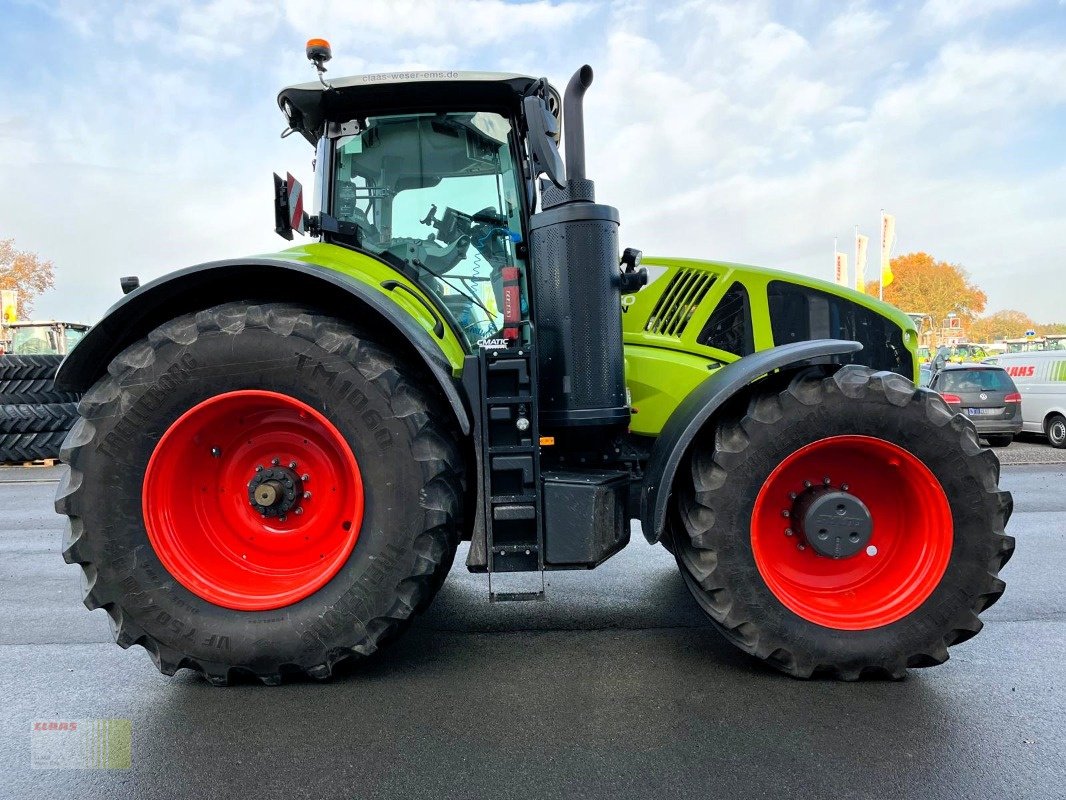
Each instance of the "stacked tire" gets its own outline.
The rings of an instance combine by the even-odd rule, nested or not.
[[[57,390],[53,380],[63,356],[55,355],[2,355],[0,359],[0,463],[19,463],[58,457],[61,444],[76,420],[79,394]]]

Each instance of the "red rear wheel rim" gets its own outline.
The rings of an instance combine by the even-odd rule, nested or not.
[[[142,490],[143,514],[150,543],[166,570],[189,591],[218,606],[247,611],[276,609],[300,601],[325,585],[346,562],[358,538],[364,510],[363,488],[356,457],[340,432],[319,412],[293,397],[269,391],[243,390],[216,395],[189,409],[163,434],[148,463]],[[273,506],[253,505],[253,487],[264,481],[264,475],[279,476],[270,486],[276,501]],[[292,483],[292,497],[286,490],[286,480]]]
[[[752,514],[751,542],[755,563],[768,588],[782,604],[804,619],[826,627],[843,630],[866,630],[890,624],[915,611],[934,591],[946,571],[953,542],[953,522],[946,494],[934,475],[919,458],[893,443],[870,436],[833,436],[812,443],[792,453],[768,476],[757,497]],[[843,487],[868,507],[873,526],[867,547],[851,557],[836,559],[819,554],[806,543],[797,519],[785,514],[795,507],[797,497],[822,485],[827,477],[831,488]]]

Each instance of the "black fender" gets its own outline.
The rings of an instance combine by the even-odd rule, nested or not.
[[[343,319],[357,319],[399,347],[417,353],[435,379],[451,407],[464,436],[471,434],[470,416],[451,374],[451,364],[431,335],[385,295],[344,274],[315,264],[283,259],[251,258],[210,262],[182,269],[143,285],[115,303],[63,361],[55,378],[56,387],[67,391],[86,392],[106,371],[109,363],[119,352],[171,318],[226,302],[244,300],[304,303]],[[431,309],[439,321],[435,335],[443,338],[443,315],[437,307]]]
[[[859,342],[826,339],[792,343],[771,348],[740,359],[717,370],[704,381],[675,409],[652,447],[641,488],[640,518],[643,531],[650,544],[660,540],[665,523],[669,500],[677,469],[693,440],[706,423],[725,402],[761,377],[779,369],[804,365],[814,359],[857,352],[863,348]]]

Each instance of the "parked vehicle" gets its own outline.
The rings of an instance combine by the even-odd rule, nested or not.
[[[1006,371],[999,367],[986,364],[949,364],[932,377],[930,388],[939,392],[951,409],[967,416],[974,424],[979,434],[994,447],[1004,447],[1010,444],[1016,434],[1022,430],[1022,416],[1020,408],[1022,396]]]
[[[1019,388],[1022,395],[1021,411],[1023,431],[1045,435],[1053,447],[1066,448],[1066,352],[1055,350],[1009,353],[986,359],[986,363],[996,364],[1003,368]]]
[[[80,323],[51,320],[47,321],[21,321],[4,324],[3,348],[0,353],[20,355],[66,355],[84,337],[90,326]]]
[[[1008,352],[1012,354],[1017,353],[1056,351],[1061,353],[1066,350],[1066,335],[1060,334],[1050,334],[1046,336],[1036,337],[1010,338],[1003,340]]]
[[[949,360],[953,363],[958,363],[979,362],[988,357],[988,353],[981,345],[973,344],[959,344],[952,348]]]

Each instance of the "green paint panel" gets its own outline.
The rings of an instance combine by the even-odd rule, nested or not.
[[[641,291],[623,298],[623,335],[627,365],[626,379],[637,411],[630,429],[635,433],[656,436],[681,401],[711,372],[739,358],[737,354],[704,345],[697,341],[709,318],[735,283],[742,283],[747,292],[752,341],[756,351],[774,347],[766,286],[772,281],[784,282],[830,294],[873,311],[901,328],[905,348],[909,350],[916,371],[911,380],[918,380],[917,335],[912,318],[898,309],[865,294],[824,281],[787,272],[725,262],[715,262],[686,259],[646,258],[642,263],[649,272],[649,285]]]
[[[634,412],[631,418],[630,429],[633,433],[650,436],[657,436],[674,410],[718,365],[705,358],[673,350],[628,344],[625,348],[626,382],[630,392],[630,401]]]
[[[426,308],[406,291],[387,291],[381,287],[382,281],[393,280],[405,285],[412,292],[426,299],[427,304],[433,305],[426,291],[390,266],[370,256],[342,247],[327,243],[313,242],[274,253],[266,254],[257,257],[286,259],[313,264],[336,271],[377,291],[405,312],[430,334],[452,366],[453,374],[457,377],[461,374],[465,349],[449,326],[445,325],[445,339],[438,339],[432,333],[436,321]]]

